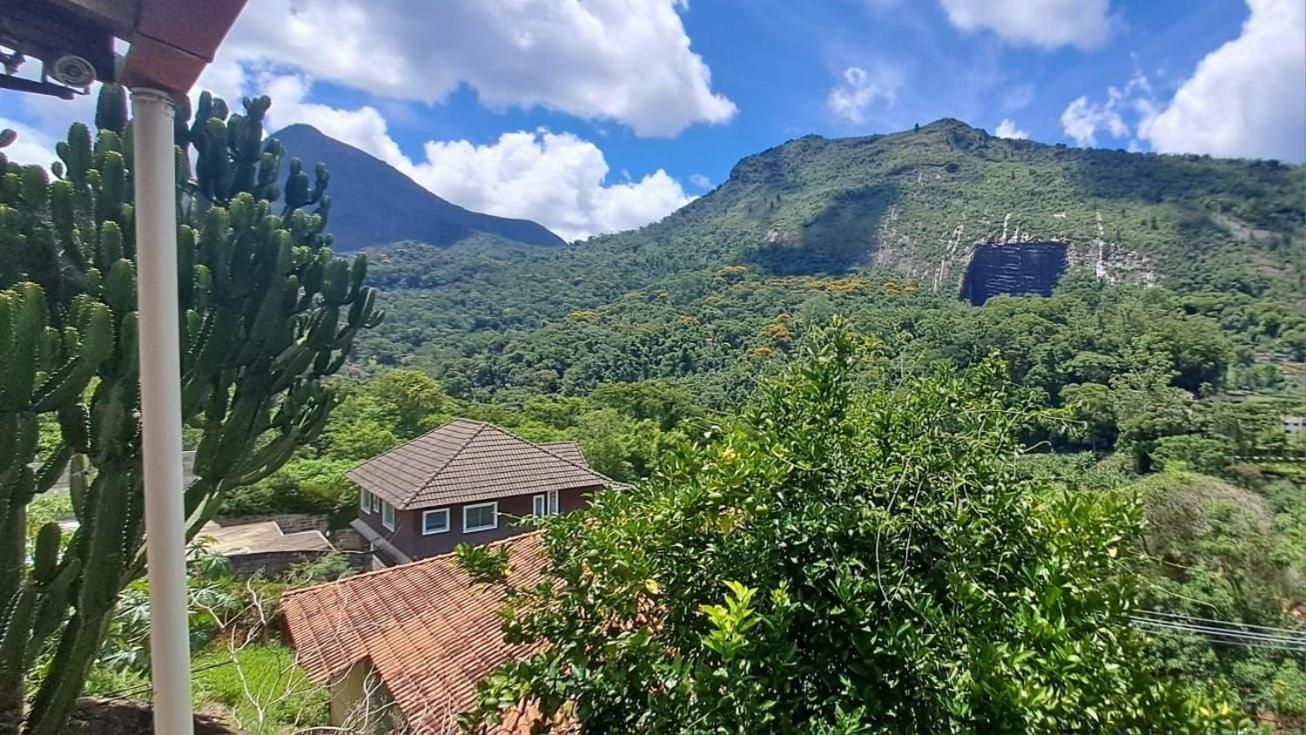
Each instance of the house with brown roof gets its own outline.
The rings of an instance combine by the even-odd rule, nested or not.
[[[450,553],[317,586],[285,592],[280,600],[285,628],[295,649],[297,663],[306,670],[310,680],[329,689],[332,724],[348,732],[429,735],[458,732],[457,716],[476,705],[476,683],[501,665],[531,652],[528,647],[506,644],[496,612],[503,600],[501,590],[475,584]],[[542,579],[547,559],[536,532],[501,542],[509,547],[513,583],[530,586]],[[527,735],[536,712],[525,707],[507,715],[493,735]]]
[[[571,512],[586,506],[588,494],[615,484],[612,480],[590,469],[579,447],[573,442],[534,444],[489,424],[459,418],[363,463],[346,475],[361,487],[359,516],[351,525],[368,541],[381,565],[403,563],[446,553],[460,543],[483,544],[529,531],[521,518]]]

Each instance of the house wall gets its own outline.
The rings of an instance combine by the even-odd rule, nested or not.
[[[330,700],[330,721],[334,726],[358,735],[391,735],[406,730],[402,715],[398,710],[389,691],[366,660],[359,660],[329,684]]]
[[[396,528],[392,531],[381,524],[381,514],[359,510],[359,519],[400,550],[415,560],[449,552],[460,543],[476,545],[514,536],[530,530],[530,526],[517,525],[511,521],[531,514],[533,493],[498,499],[499,524],[497,529],[463,534],[462,528],[464,504],[450,504],[450,531],[441,534],[423,535],[421,521],[423,510],[431,510],[447,506],[396,512]],[[559,491],[559,510],[564,514],[586,507],[588,494],[597,491],[598,487]]]

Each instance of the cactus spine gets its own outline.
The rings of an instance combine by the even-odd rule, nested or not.
[[[0,375],[0,723],[0,732],[60,733],[96,655],[120,590],[143,571],[135,251],[130,162],[131,127],[122,90],[105,84],[96,113],[97,134],[76,123],[56,149],[60,161],[51,170],[11,165],[0,152],[0,351],[7,363]],[[283,152],[279,142],[262,140],[262,120],[272,101],[265,97],[244,100],[243,114],[228,114],[225,102],[204,94],[189,121],[189,105],[179,106],[174,136],[178,146],[178,290],[182,310],[182,418],[201,433],[195,464],[196,481],[185,490],[189,537],[214,514],[226,491],[269,475],[321,431],[336,400],[323,381],[342,366],[357,334],[382,319],[361,255],[350,264],[331,255],[326,229],[328,172],[319,165],[311,182],[299,161],[291,161],[282,211],[273,212]],[[43,528],[29,552],[24,508],[35,494],[46,491],[69,464],[74,468],[71,495],[80,527],[61,549],[58,527]],[[36,469],[38,416],[56,417],[63,442]],[[36,651],[48,642],[55,647],[52,662],[24,713],[24,688]],[[185,146],[196,150],[193,175]]]

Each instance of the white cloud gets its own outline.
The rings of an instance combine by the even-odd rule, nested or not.
[[[249,79],[240,63],[220,55],[214,62],[209,64],[201,74],[191,91],[192,102],[198,99],[200,90],[205,90],[227,101],[229,105],[234,105],[239,109],[240,100],[245,93]]]
[[[1082,96],[1071,102],[1063,112],[1060,119],[1064,133],[1081,146],[1097,146],[1097,133],[1104,132],[1117,140],[1131,136],[1131,128],[1123,116],[1127,113],[1134,113],[1145,121],[1155,114],[1155,106],[1150,85],[1146,77],[1140,73],[1136,73],[1123,88],[1109,87],[1106,100],[1101,103],[1091,102],[1087,96]]]
[[[1107,106],[1090,103],[1087,96],[1081,96],[1069,104],[1060,117],[1064,133],[1081,146],[1095,146],[1097,142],[1096,134],[1101,129],[1108,129],[1113,136],[1118,138],[1128,135],[1128,128],[1119,114]]]
[[[961,31],[971,32],[983,29],[992,31],[1005,41],[1019,45],[1031,45],[1047,49],[1070,46],[1086,49],[1096,48],[1105,42],[1111,30],[1108,0],[940,0],[951,24]]]
[[[531,219],[544,225],[570,241],[592,234],[624,230],[655,221],[692,200],[677,181],[660,169],[636,181],[605,184],[610,169],[601,150],[593,143],[570,134],[539,130],[505,133],[493,144],[475,145],[467,141],[429,141],[424,145],[425,161],[410,167],[409,174],[426,188],[463,206],[496,215]]]
[[[24,165],[38,165],[47,167],[58,158],[54,151],[54,141],[42,132],[28,125],[0,116],[0,129],[13,129],[18,136],[14,143],[0,150],[10,161]]]
[[[1001,138],[1016,139],[1028,139],[1029,135],[1026,131],[1017,128],[1016,124],[1011,119],[1003,119],[998,125],[995,130],[994,135]]]
[[[263,75],[258,85],[273,99],[266,120],[268,129],[274,131],[296,123],[305,123],[311,125],[330,137],[343,141],[363,150],[401,170],[410,163],[388,131],[387,122],[378,110],[370,106],[349,110],[305,101],[311,90],[311,81],[295,75]]]
[[[711,180],[703,174],[695,173],[688,177],[691,184],[701,189],[707,189],[711,188],[712,184]]]
[[[827,97],[827,108],[836,115],[853,124],[859,124],[865,121],[869,107],[880,101],[887,107],[891,107],[895,101],[897,92],[901,85],[901,76],[888,69],[877,69],[874,75],[860,66],[848,66],[841,74],[842,79],[830,91]]]
[[[27,165],[36,164],[47,166],[57,159],[53,151],[55,142],[65,138],[69,126],[75,122],[93,123],[99,84],[94,84],[88,95],[77,95],[71,100],[32,94],[6,93],[0,94],[0,127],[8,127],[19,133],[18,141],[4,151],[9,159]]]
[[[1247,0],[1252,14],[1243,25],[1240,36],[1207,55],[1198,65],[1192,77],[1179,88],[1170,102],[1139,126],[1139,136],[1149,141],[1155,151],[1201,153],[1219,156],[1278,158],[1299,162],[1306,159],[1306,4],[1299,0]]]
[[[607,181],[610,169],[602,151],[593,142],[568,134],[542,130],[504,133],[492,144],[476,145],[468,141],[426,141],[420,161],[408,158],[389,134],[385,118],[371,106],[348,110],[305,101],[312,84],[299,76],[264,77],[262,84],[274,101],[267,118],[271,130],[299,122],[311,124],[328,135],[355,146],[394,166],[430,191],[460,206],[494,215],[532,219],[568,240],[638,227],[659,219],[692,200],[679,183],[661,168],[639,180]]]
[[[481,102],[493,108],[539,106],[590,119],[611,119],[627,125],[639,136],[672,136],[694,123],[722,123],[738,111],[732,100],[712,90],[709,66],[693,50],[679,13],[687,8],[683,0],[598,0],[582,3],[571,0],[446,0],[416,3],[405,0],[261,0],[246,7],[221,50],[219,62],[296,67],[320,79],[395,100],[438,103],[464,83],[475,90]]]

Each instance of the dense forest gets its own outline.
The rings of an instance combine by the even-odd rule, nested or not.
[[[956,121],[944,120],[899,134],[837,140],[805,137],[740,161],[725,184],[662,221],[643,228],[544,251],[483,237],[444,249],[408,242],[373,251],[374,277],[393,316],[361,340],[359,358],[382,365],[413,364],[433,374],[453,396],[484,399],[506,388],[581,396],[600,383],[654,378],[695,383],[738,385],[737,371],[751,359],[784,352],[783,335],[835,313],[858,314],[881,339],[903,341],[949,322],[983,320],[957,302],[968,259],[976,242],[1055,242],[1067,247],[1071,291],[1087,272],[1116,285],[1161,285],[1181,296],[1106,296],[1112,304],[1141,299],[1153,315],[1207,317],[1250,351],[1292,352],[1304,341],[1300,304],[1306,247],[1302,205],[1306,198],[1306,170],[1300,166],[1067,148],[993,137]],[[1244,376],[1251,368],[1249,352],[1235,360]],[[710,396],[709,404],[730,405],[734,396]]]

